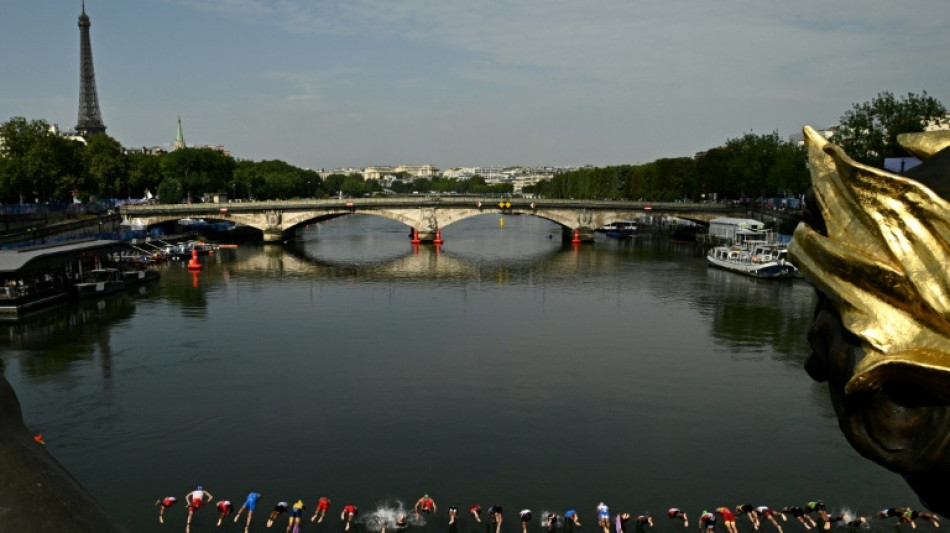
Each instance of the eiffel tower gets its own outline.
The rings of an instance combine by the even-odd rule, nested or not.
[[[83,0],[82,5],[82,12],[78,20],[80,31],[80,91],[78,121],[76,130],[82,137],[87,139],[95,135],[105,133],[106,128],[102,121],[96,87],[89,29],[91,25],[90,20],[85,12]]]

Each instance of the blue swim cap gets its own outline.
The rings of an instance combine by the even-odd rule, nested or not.
[[[197,488],[197,490],[203,490],[203,487],[200,485],[198,485]]]

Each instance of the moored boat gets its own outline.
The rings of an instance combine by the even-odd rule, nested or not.
[[[125,288],[125,283],[119,270],[114,268],[100,268],[87,271],[81,281],[74,284],[73,289],[75,296],[80,299],[98,297],[120,291]]]
[[[707,263],[712,266],[758,278],[773,278],[783,279],[800,277],[800,273],[795,265],[788,261],[786,248],[777,244],[761,243],[749,243],[749,246],[718,246],[711,249],[707,255]]]

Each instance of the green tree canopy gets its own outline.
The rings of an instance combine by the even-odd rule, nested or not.
[[[924,131],[926,126],[931,123],[946,123],[947,110],[944,105],[924,91],[920,94],[910,93],[898,99],[890,92],[884,91],[868,102],[856,104],[841,117],[839,125],[831,140],[842,147],[851,157],[860,162],[877,167],[882,167],[885,157],[903,157],[908,154],[897,142],[897,134]]]
[[[93,136],[88,140],[83,156],[83,163],[89,179],[88,184],[99,199],[126,197],[129,193],[129,161],[118,141],[107,135],[102,134]]]

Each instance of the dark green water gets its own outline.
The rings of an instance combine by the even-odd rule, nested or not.
[[[404,227],[376,217],[349,217],[306,229],[297,246],[244,246],[209,257],[196,285],[181,264],[167,265],[161,283],[119,298],[56,309],[21,324],[1,326],[3,371],[20,396],[28,426],[46,436],[49,450],[116,516],[134,531],[184,531],[184,505],[172,507],[160,527],[153,501],[168,494],[182,499],[197,483],[239,507],[249,489],[265,496],[252,531],[264,531],[264,516],[277,500],[305,500],[309,514],[320,495],[332,498],[331,517],[318,528],[306,522],[302,531],[342,531],[338,518],[343,504],[354,503],[366,514],[384,500],[398,499],[410,506],[426,491],[440,504],[440,516],[421,530],[446,531],[445,507],[500,504],[506,509],[505,533],[518,533],[517,510],[532,507],[536,518],[544,511],[578,510],[586,530],[595,531],[595,505],[604,500],[614,511],[653,512],[657,532],[683,530],[662,516],[670,506],[682,507],[695,520],[703,509],[747,503],[780,507],[822,498],[830,507],[868,514],[885,506],[916,505],[916,499],[898,477],[856,455],[839,432],[824,387],[811,381],[802,370],[814,297],[806,282],[761,282],[710,269],[692,248],[650,237],[564,248],[557,227],[533,217],[508,217],[500,230],[497,217],[486,216],[444,228],[441,254],[426,246],[413,253]],[[242,531],[230,522],[217,529],[211,508],[199,510],[192,531]],[[474,532],[473,522],[462,516],[458,529]],[[789,521],[785,532],[805,531]],[[286,516],[273,529],[284,531]],[[752,531],[744,518],[739,530]]]

